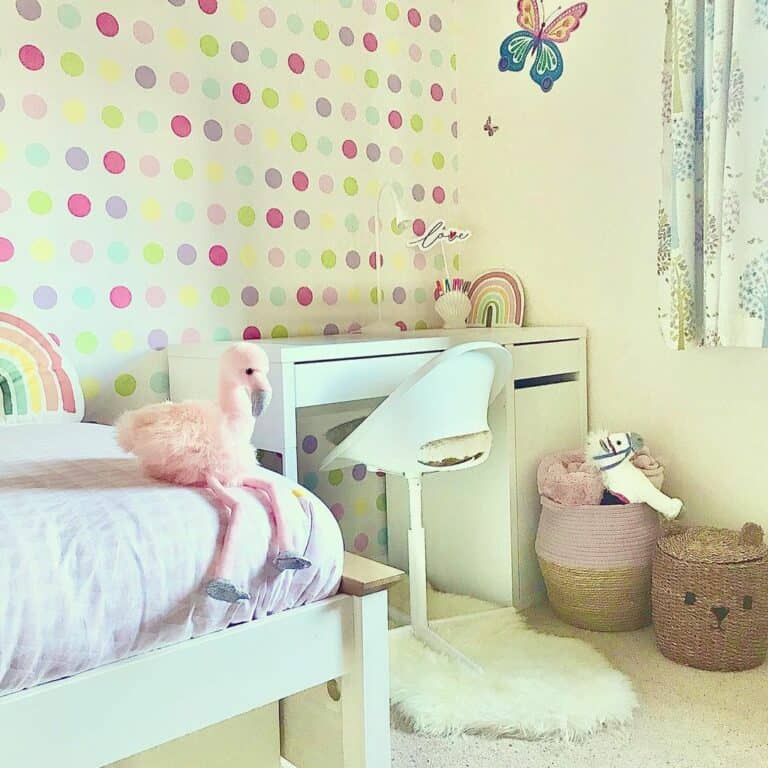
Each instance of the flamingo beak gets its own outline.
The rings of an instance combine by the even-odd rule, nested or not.
[[[259,417],[266,409],[269,405],[272,397],[272,387],[264,374],[259,373],[254,376],[254,387],[251,393],[252,413],[254,417]]]

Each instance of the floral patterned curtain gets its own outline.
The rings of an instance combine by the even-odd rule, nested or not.
[[[678,350],[690,345],[768,347],[768,0],[668,0],[666,45],[663,78],[663,197],[659,210],[657,267],[660,285],[659,318],[666,341]]]

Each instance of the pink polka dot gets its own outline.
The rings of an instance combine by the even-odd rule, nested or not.
[[[142,20],[137,20],[133,26],[133,33],[136,40],[142,44],[150,44],[154,39],[154,30],[148,23]]]
[[[158,175],[160,171],[160,162],[155,156],[149,155],[145,155],[140,158],[139,167],[142,174],[148,177],[152,178]]]
[[[119,31],[119,25],[117,20],[111,13],[103,12],[96,17],[96,25],[99,31],[106,37],[115,37]]]
[[[216,13],[218,6],[218,0],[198,0],[198,4],[201,10],[205,13],[210,15]]]
[[[171,121],[171,128],[174,134],[180,137],[188,137],[191,132],[191,125],[190,121],[186,116],[180,115],[175,115]]]
[[[376,252],[372,251],[369,255],[369,265],[372,269],[376,270]],[[379,266],[383,268],[383,255],[379,253]]]
[[[422,57],[422,51],[420,47],[414,43],[409,48],[409,54],[411,59],[415,62],[419,62]]]
[[[124,309],[130,305],[132,300],[132,295],[130,290],[125,286],[116,286],[111,289],[109,296],[111,304],[118,309]]]
[[[87,216],[91,210],[91,203],[89,198],[83,194],[77,193],[70,196],[68,200],[68,208],[71,214],[79,218]]]
[[[234,135],[237,142],[242,145],[247,145],[251,143],[252,139],[252,130],[247,124],[238,124],[234,130]]]
[[[309,185],[309,180],[306,174],[302,171],[298,171],[294,173],[292,181],[295,188],[299,191],[306,191]]]
[[[430,92],[433,99],[438,102],[442,101],[444,97],[444,92],[442,86],[436,83],[431,86]]]
[[[26,115],[32,119],[41,119],[47,114],[47,105],[44,99],[40,96],[36,94],[26,94],[22,100],[22,107]]]
[[[181,338],[181,343],[195,344],[200,342],[201,338],[200,332],[196,329],[192,328],[186,328],[182,331]]]
[[[433,199],[436,203],[441,204],[445,201],[446,197],[445,190],[440,186],[436,186],[433,190]]]
[[[337,502],[337,503],[332,504],[330,508],[332,513],[337,521],[342,519],[344,517],[345,511],[343,504]]]
[[[285,259],[285,255],[282,249],[276,247],[269,249],[268,255],[268,259],[270,264],[274,267],[278,268],[284,265]]]
[[[78,240],[72,243],[70,247],[70,255],[73,260],[79,263],[88,263],[93,257],[94,253],[92,244],[86,241]]]
[[[364,533],[360,533],[355,537],[354,542],[354,546],[357,551],[362,552],[366,550],[369,544],[369,537]]]
[[[408,12],[407,16],[410,24],[415,28],[419,27],[421,23],[422,19],[420,12],[415,8],[411,8]]]
[[[121,153],[112,150],[105,153],[103,157],[103,165],[107,171],[113,174],[119,174],[123,172],[125,168],[125,159]]]
[[[297,294],[297,299],[298,303],[302,306],[308,306],[312,303],[313,299],[313,294],[310,288],[306,286],[303,286],[298,289]]]
[[[184,94],[189,90],[190,84],[189,78],[183,73],[178,71],[172,73],[169,79],[170,85],[173,91],[178,94]]]
[[[348,139],[343,142],[342,149],[344,156],[348,159],[352,159],[356,157],[357,153],[357,145],[352,139]]]
[[[273,9],[268,6],[264,6],[259,12],[259,18],[261,22],[265,27],[269,28],[273,27],[276,23],[276,15]]]
[[[295,74],[302,74],[305,69],[305,64],[304,60],[300,54],[296,53],[292,53],[288,59],[288,65],[291,71]]]
[[[342,106],[341,110],[344,118],[348,121],[353,121],[356,117],[356,109],[354,105],[346,101]]]
[[[389,156],[392,163],[396,165],[400,165],[403,161],[404,158],[402,149],[397,146],[393,146],[390,150]]]
[[[318,77],[322,79],[326,79],[330,77],[331,71],[330,64],[326,60],[322,59],[318,59],[315,65],[315,71]]]
[[[247,326],[243,331],[242,338],[247,341],[248,340],[256,340],[261,339],[261,333],[258,327],[252,326]]]
[[[228,262],[228,251],[221,245],[212,245],[209,251],[209,261],[216,266],[222,266]]]
[[[367,32],[363,37],[363,43],[366,50],[370,52],[375,52],[378,47],[378,41],[376,37],[373,33]]]
[[[389,123],[392,128],[396,129],[400,129],[403,124],[403,120],[402,116],[398,110],[392,110],[389,114]]]
[[[318,181],[318,185],[323,193],[328,194],[332,193],[334,188],[334,183],[333,178],[326,174],[321,175]]]
[[[338,293],[336,289],[332,287],[328,287],[323,290],[322,298],[325,304],[329,305],[335,305],[338,300]]]
[[[30,44],[25,44],[19,50],[18,55],[19,59],[23,66],[32,71],[40,70],[44,66],[45,60],[44,54],[37,46]]]
[[[457,103],[457,90],[458,89],[454,88],[451,91],[451,95],[450,93],[452,103],[455,104]]]
[[[276,229],[282,227],[284,220],[283,212],[276,208],[272,208],[267,211],[266,216],[266,220],[269,226]]]
[[[426,231],[426,225],[423,219],[418,218],[414,220],[412,227],[413,231],[416,236],[422,236]]]
[[[419,270],[424,270],[426,267],[426,256],[422,251],[418,251],[414,256],[413,263],[414,261],[414,267]]]
[[[153,308],[158,308],[163,306],[166,300],[166,294],[163,288],[159,286],[150,286],[145,293],[145,298],[147,305]]]
[[[4,237],[0,237],[0,263],[9,261],[13,257],[14,251],[14,246],[11,241]]]
[[[370,15],[376,14],[376,0],[363,0],[363,9]]]
[[[0,187],[0,214],[10,209],[11,205],[11,200],[10,196],[6,190]]]
[[[208,207],[207,211],[207,215],[210,222],[216,225],[222,225],[226,219],[226,210],[222,205],[215,203]]]
[[[251,92],[248,86],[245,83],[239,82],[232,87],[232,93],[234,100],[240,104],[247,104],[251,99]]]

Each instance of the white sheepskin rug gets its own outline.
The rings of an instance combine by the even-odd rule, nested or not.
[[[408,626],[390,630],[391,699],[395,714],[415,731],[432,735],[452,735],[466,732],[531,739],[580,739],[602,728],[628,723],[639,703],[628,679],[610,665],[600,653],[581,640],[545,635],[531,630],[514,609],[504,609],[469,598],[429,591],[430,618],[434,630],[483,667],[484,673],[477,673],[449,657],[432,651],[414,638]],[[400,584],[391,597],[394,606],[407,611],[407,584]],[[476,615],[445,619],[441,617],[470,613]]]

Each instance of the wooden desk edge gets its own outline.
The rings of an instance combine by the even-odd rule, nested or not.
[[[361,597],[384,590],[401,579],[405,573],[395,568],[345,551],[341,590],[344,594]]]

